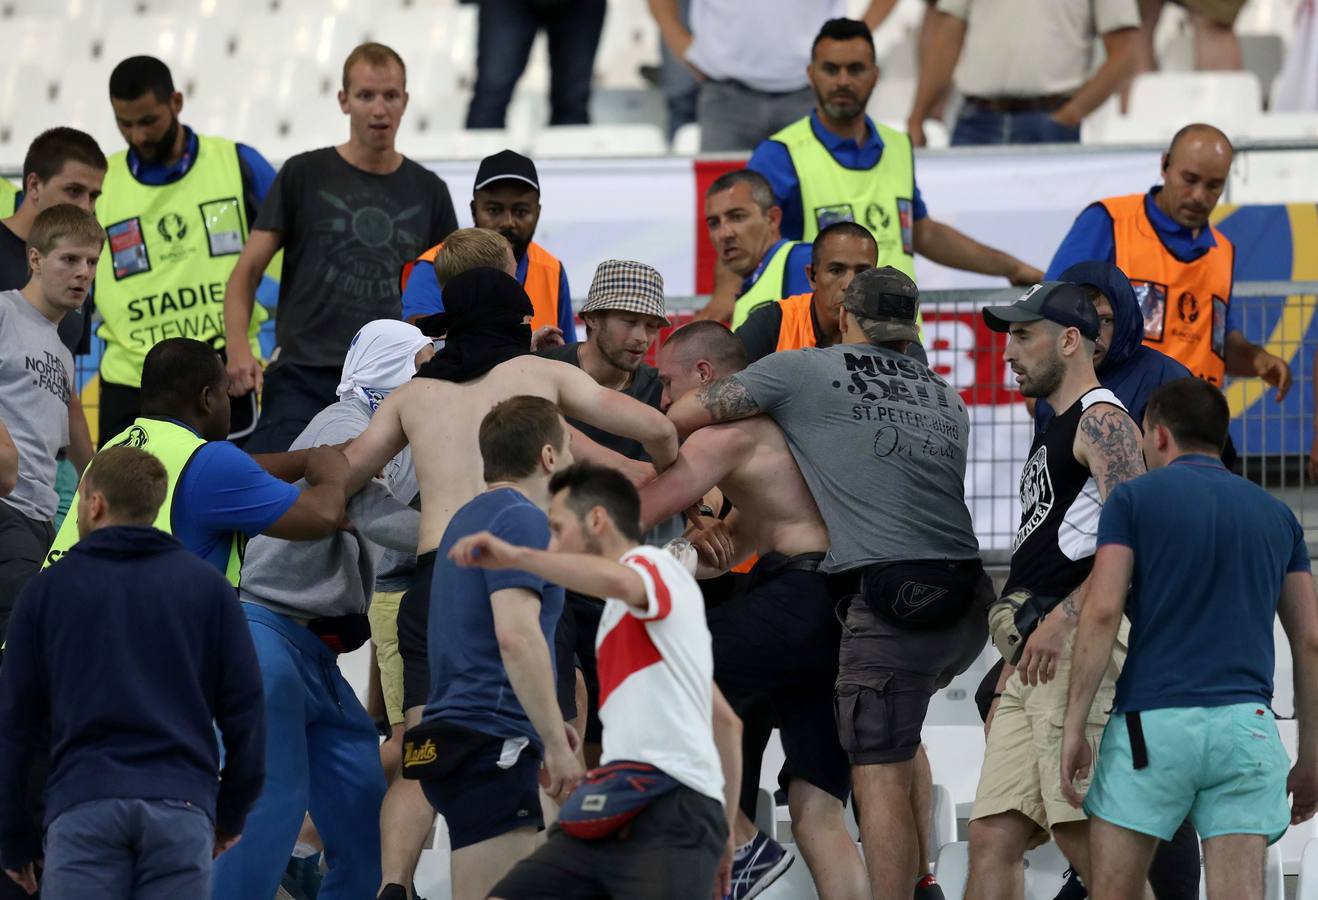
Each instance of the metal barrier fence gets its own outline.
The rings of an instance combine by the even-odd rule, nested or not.
[[[1034,425],[1002,357],[1006,338],[985,328],[979,311],[986,304],[1010,302],[1020,296],[1020,290],[928,291],[922,298],[926,347],[931,365],[959,391],[969,406],[972,424],[970,454],[966,480],[967,498],[986,560],[997,563],[1006,559],[1019,520],[1018,479],[1032,439]],[[1309,544],[1318,548],[1318,491],[1312,491],[1306,471],[1313,434],[1314,408],[1313,358],[1318,346],[1318,327],[1313,323],[1318,302],[1318,282],[1237,282],[1233,302],[1239,304],[1243,334],[1289,362],[1294,382],[1285,400],[1278,405],[1273,391],[1257,379],[1229,379],[1225,390],[1233,412],[1232,433],[1244,475],[1267,488],[1294,509],[1304,527]],[[675,328],[688,321],[707,298],[689,297],[669,299],[670,316]],[[100,347],[78,360],[79,385],[87,386],[95,372]],[[95,428],[96,390],[83,390],[89,419]],[[273,341],[273,319],[264,343],[268,350]]]

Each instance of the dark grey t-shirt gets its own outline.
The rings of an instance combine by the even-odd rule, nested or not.
[[[970,419],[960,395],[932,370],[911,357],[883,348],[857,344],[773,353],[733,377],[749,391],[759,408],[779,425],[826,522],[831,544],[824,570],[837,573],[875,562],[930,559],[970,559],[979,551],[964,493]]]
[[[284,254],[276,328],[279,363],[340,368],[353,335],[370,320],[401,317],[400,267],[440,241],[458,226],[448,187],[438,176],[407,158],[396,172],[385,175],[368,173],[349,164],[332,146],[289,158],[279,172],[255,222],[254,229],[276,231],[282,235]]]

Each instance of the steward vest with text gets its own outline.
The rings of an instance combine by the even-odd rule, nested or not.
[[[138,417],[130,427],[106,443],[102,449],[123,446],[131,446],[146,451],[161,461],[167,473],[167,493],[152,526],[173,535],[173,503],[177,486],[195,453],[207,442],[184,426],[165,419]],[[43,568],[55,562],[79,540],[77,512],[80,496],[76,494],[43,564]],[[225,574],[230,583],[238,587],[245,541],[244,535],[235,533],[231,541]]]
[[[528,245],[526,275],[523,286],[532,302],[534,312],[531,325],[533,332],[543,326],[557,326],[559,322],[560,291],[562,266],[559,260],[538,244],[533,242]],[[400,293],[405,290],[416,263],[424,261],[432,264],[444,244],[441,242],[423,253],[414,260],[404,264],[400,273]]]
[[[1166,248],[1146,212],[1144,193],[1101,200],[1112,219],[1116,264],[1131,280],[1145,323],[1144,344],[1177,359],[1195,375],[1221,388],[1224,380],[1227,311],[1231,299],[1234,247],[1226,236],[1210,225],[1217,246],[1190,263],[1180,261]]]
[[[767,262],[763,263],[761,270],[749,289],[735,299],[731,327],[734,331],[741,326],[752,311],[765,303],[780,300],[785,296],[786,266],[788,257],[792,249],[800,242],[790,241],[781,241]]]
[[[783,351],[817,347],[817,341],[812,313],[813,293],[805,293],[782,299],[779,304],[782,314],[778,341],[775,349],[779,352]]]
[[[876,166],[866,169],[850,169],[840,165],[815,134],[810,117],[806,116],[771,136],[770,140],[781,143],[787,148],[798,178],[803,214],[803,242],[812,242],[823,228],[840,221],[856,222],[872,232],[878,247],[878,267],[890,265],[915,279],[913,239],[915,182],[912,145],[907,135],[876,122],[874,126],[884,146]]]
[[[249,232],[244,202],[244,187],[235,143],[223,139],[199,135],[196,159],[182,179],[159,187],[141,184],[129,171],[126,150],[111,155],[96,216],[107,232],[109,248],[100,257],[96,278],[96,306],[104,321],[97,334],[107,341],[99,369],[104,382],[138,388],[145,356],[152,346],[166,338],[185,337],[207,342],[219,349],[224,344],[223,303],[227,283]],[[252,353],[260,358],[258,331],[269,315],[259,302],[254,308],[249,333]]]

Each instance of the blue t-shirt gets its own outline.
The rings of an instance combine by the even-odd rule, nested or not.
[[[409,321],[413,316],[435,314],[443,311],[442,292],[434,272],[433,264],[428,261],[417,261],[412,271],[402,295],[402,318]],[[565,343],[575,343],[577,339],[566,268],[560,265],[559,306],[559,320],[556,325],[563,331]],[[525,285],[528,268],[528,258],[525,254],[517,265],[516,278],[519,284]]]
[[[1082,211],[1059,246],[1045,274],[1045,280],[1057,280],[1063,271],[1076,263],[1097,260],[1115,263],[1116,256],[1112,217],[1101,203],[1093,203]],[[1162,211],[1154,200],[1162,186],[1154,186],[1145,196],[1145,210],[1163,244],[1172,255],[1182,262],[1193,262],[1217,245],[1211,227],[1202,227],[1196,237],[1191,229],[1178,223]],[[1241,330],[1239,304],[1227,303],[1227,332]]]
[[[781,234],[785,239],[800,240],[804,233],[804,217],[799,178],[786,145],[767,138],[756,147],[746,167],[761,174],[769,181],[782,212]],[[848,169],[870,169],[878,164],[884,149],[884,145],[871,118],[866,117],[867,137],[862,145],[852,139],[838,137],[823,126],[815,110],[810,115],[811,126],[816,136],[839,164]],[[913,192],[913,213],[915,222],[926,218],[928,213],[917,183]]]
[[[1134,550],[1134,571],[1126,611],[1131,623],[1129,654],[1116,686],[1115,711],[1122,712],[1167,708],[1212,707],[1251,702],[1271,703],[1275,657],[1273,622],[1286,574],[1311,569],[1302,529],[1288,506],[1245,478],[1230,473],[1217,458],[1199,454],[1179,457],[1171,464],[1116,487],[1106,501],[1099,521],[1098,546],[1117,544]]]
[[[227,569],[230,540],[235,532],[250,537],[261,534],[278,520],[298,499],[300,490],[268,473],[249,455],[228,441],[212,441],[197,450],[176,486],[173,504],[173,534],[186,547],[224,573]]]
[[[812,244],[800,243],[788,250],[783,276],[780,299],[812,291],[806,269],[812,259]],[[788,240],[783,238],[770,247],[755,270],[743,280],[739,295],[746,293],[754,284],[780,247]]]
[[[437,550],[431,592],[428,638],[430,689],[424,719],[444,721],[500,738],[528,738],[541,753],[544,747],[515,693],[503,664],[494,625],[491,596],[500,590],[520,588],[540,595],[540,626],[548,647],[552,667],[555,653],[554,636],[564,605],[564,589],[524,571],[460,568],[448,559],[448,552],[460,538],[485,530],[511,544],[546,549],[550,536],[547,516],[516,489],[503,488],[483,493],[463,506],[452,518]]]

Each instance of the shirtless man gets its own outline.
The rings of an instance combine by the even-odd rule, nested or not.
[[[675,464],[641,491],[644,527],[686,509],[716,485],[735,506],[727,518],[737,558],[759,554],[745,594],[708,612],[708,622],[713,638],[716,681],[738,712],[753,700],[768,698],[781,728],[786,760],[780,779],[787,790],[794,835],[823,899],[867,897],[868,884],[863,863],[845,826],[843,805],[850,790],[849,761],[838,739],[832,701],[838,661],[840,631],[824,574],[818,570],[829,546],[828,533],[811,494],[776,423],[764,416],[699,429],[685,442]],[[720,323],[700,320],[673,332],[657,356],[665,409],[684,394],[745,368],[746,356],[740,341]],[[734,831],[738,848],[733,867],[733,897],[761,891],[786,870],[794,857],[752,825],[757,793],[759,763],[767,733],[748,734],[743,742],[746,777],[742,779],[741,808]]]
[[[569,364],[525,354],[530,344],[530,301],[507,273],[495,273],[505,281],[469,289],[468,281],[490,280],[489,269],[476,269],[452,279],[445,291],[448,343],[409,383],[391,393],[379,406],[367,430],[345,450],[351,469],[350,485],[362,486],[406,445],[411,443],[421,498],[417,578],[413,586],[429,585],[436,550],[454,512],[485,489],[478,435],[481,420],[497,403],[520,394],[541,397],[557,404],[566,415],[640,441],[658,469],[667,468],[678,454],[675,429],[660,412],[623,394],[600,386],[587,373]],[[382,849],[383,884],[409,886],[433,814],[418,820],[417,804],[387,796],[382,814],[382,833],[395,836]],[[404,659],[405,726],[418,724],[429,691],[425,627],[414,635],[406,613],[400,609],[399,637]],[[420,794],[415,782],[398,778],[388,793]],[[455,324],[466,318],[480,321],[481,328],[464,339]]]

